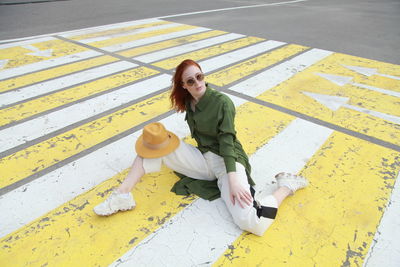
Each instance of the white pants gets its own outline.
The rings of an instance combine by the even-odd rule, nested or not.
[[[269,218],[261,217],[259,218],[253,205],[242,207],[236,202],[234,206],[230,199],[230,190],[228,177],[224,161],[222,157],[211,152],[207,152],[203,154],[195,147],[180,140],[180,146],[173,152],[164,157],[153,159],[143,159],[143,167],[146,173],[160,171],[162,163],[171,169],[177,172],[192,178],[203,180],[213,180],[218,179],[218,186],[221,192],[221,197],[224,201],[236,224],[242,229],[260,236],[264,233],[274,220]],[[240,163],[236,163],[236,167],[237,177],[242,185],[250,192],[250,188],[244,166]],[[276,208],[278,207],[277,201],[274,196],[270,195],[263,199],[261,203],[264,206]]]

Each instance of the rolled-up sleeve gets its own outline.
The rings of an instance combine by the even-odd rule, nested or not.
[[[236,171],[236,167],[237,155],[235,151],[235,146],[234,142],[236,134],[235,129],[234,123],[235,113],[235,108],[232,102],[229,100],[223,104],[220,110],[219,114],[218,137],[219,146],[220,154],[223,158],[225,163],[227,172],[232,172]]]

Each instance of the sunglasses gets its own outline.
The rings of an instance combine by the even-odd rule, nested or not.
[[[199,82],[203,81],[205,77],[203,73],[199,73],[193,78],[189,78],[185,83],[189,86],[193,86],[196,82],[196,80]]]

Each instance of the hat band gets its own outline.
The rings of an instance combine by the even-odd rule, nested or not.
[[[152,150],[159,150],[164,148],[168,146],[169,142],[169,140],[170,136],[168,134],[168,139],[167,139],[163,142],[159,144],[151,144],[147,142],[143,139],[142,141],[144,146]]]

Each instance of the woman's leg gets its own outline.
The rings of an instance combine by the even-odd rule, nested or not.
[[[161,158],[150,159],[146,158],[136,157],[128,174],[122,183],[105,201],[94,208],[94,212],[99,215],[107,216],[120,211],[133,209],[136,205],[131,192],[134,187],[140,180],[140,178],[145,174],[160,171],[162,163],[163,162],[171,169],[178,172],[193,178],[205,180],[216,180],[215,176],[211,173],[201,152],[193,146],[181,141],[179,147],[173,152]]]
[[[271,195],[269,195],[258,201],[254,201],[253,205],[242,207],[236,202],[234,206],[230,198],[230,189],[228,176],[225,169],[223,158],[212,153],[206,153],[205,157],[210,167],[214,172],[218,179],[218,185],[221,192],[221,196],[232,216],[235,223],[242,229],[250,232],[261,237],[267,229],[273,222],[277,213],[278,207],[286,197],[294,193],[298,189],[303,188],[307,184],[304,178],[297,176],[294,179],[292,174],[289,178],[281,176],[277,177],[279,188]],[[238,163],[236,165],[237,177],[242,186],[252,191],[248,182],[244,166]]]
[[[137,155],[128,174],[122,183],[116,190],[120,193],[127,193],[131,192],[135,185],[139,182],[141,177],[145,174],[145,171],[143,167],[143,158]]]
[[[145,171],[143,167],[143,160],[144,159],[137,155],[128,174],[120,186],[115,190],[112,193],[105,201],[95,207],[94,206],[94,211],[97,215],[104,216],[108,216],[115,213],[119,211],[124,211],[133,209],[136,205],[136,204],[131,193],[131,191],[143,175],[144,175]]]

